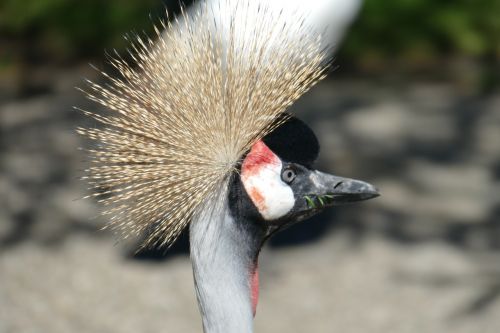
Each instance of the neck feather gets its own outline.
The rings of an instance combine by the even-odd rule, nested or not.
[[[192,222],[190,228],[190,238],[191,256],[197,297],[203,320],[204,333],[214,333],[231,332],[248,333],[253,332],[253,318],[257,294],[257,257],[262,244],[264,235],[252,222],[234,218],[229,211],[226,199],[218,200],[218,205],[205,204],[206,209],[201,212]]]

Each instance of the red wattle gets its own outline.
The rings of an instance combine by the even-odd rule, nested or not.
[[[253,315],[255,318],[256,312],[256,311],[259,295],[259,280],[258,263],[256,262],[253,270],[251,274],[251,299],[252,305]]]
[[[265,167],[270,164],[276,165],[280,163],[279,159],[269,148],[261,139],[254,144],[244,160],[242,166],[242,176],[247,177],[258,173],[260,169]]]

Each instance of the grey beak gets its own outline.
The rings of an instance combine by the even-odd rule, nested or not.
[[[305,196],[309,208],[317,208],[349,203],[371,199],[379,196],[380,195],[377,189],[372,185],[363,181],[340,177],[316,171],[311,174],[310,179],[314,187],[314,193],[311,193]]]

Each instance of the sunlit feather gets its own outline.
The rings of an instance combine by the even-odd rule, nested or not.
[[[79,132],[95,143],[93,148],[87,150],[91,161],[85,178],[94,189],[92,196],[98,199],[106,208],[103,214],[109,215],[110,227],[122,233],[124,237],[149,233],[145,245],[169,245],[176,239],[205,200],[211,198],[237,168],[239,161],[251,145],[271,131],[277,124],[275,120],[296,100],[324,76],[325,53],[321,49],[320,35],[304,25],[300,14],[270,12],[263,6],[252,6],[250,1],[243,1],[223,14],[224,25],[213,19],[211,7],[204,5],[194,13],[184,13],[180,22],[164,23],[155,28],[156,34],[154,39],[137,38],[132,42],[130,54],[135,62],[134,66],[117,56],[109,62],[120,74],[118,78],[102,73],[107,84],[89,82],[84,90],[89,98],[109,110],[107,114],[83,111],[101,125],[95,128],[78,128]],[[246,17],[259,17],[251,22],[246,22]],[[296,30],[292,39],[290,30]]]

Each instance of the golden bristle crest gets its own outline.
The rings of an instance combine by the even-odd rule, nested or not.
[[[91,163],[84,178],[96,192],[90,196],[97,198],[106,208],[103,214],[109,216],[109,226],[126,238],[132,235],[149,235],[143,246],[163,246],[172,244],[206,200],[214,196],[220,187],[237,168],[241,158],[251,146],[278,125],[276,120],[296,100],[325,75],[325,53],[321,49],[320,36],[305,26],[301,17],[295,13],[276,13],[261,6],[251,5],[251,1],[241,1],[218,14],[205,3],[197,12],[185,13],[175,23],[161,23],[161,29],[155,26],[156,40],[137,37],[132,44],[131,55],[136,63],[134,68],[118,56],[109,61],[120,74],[118,79],[102,73],[109,83],[105,85],[89,82],[85,92],[89,98],[109,110],[107,115],[82,111],[102,125],[95,128],[79,128],[78,132],[95,143],[94,148],[87,150]]]

